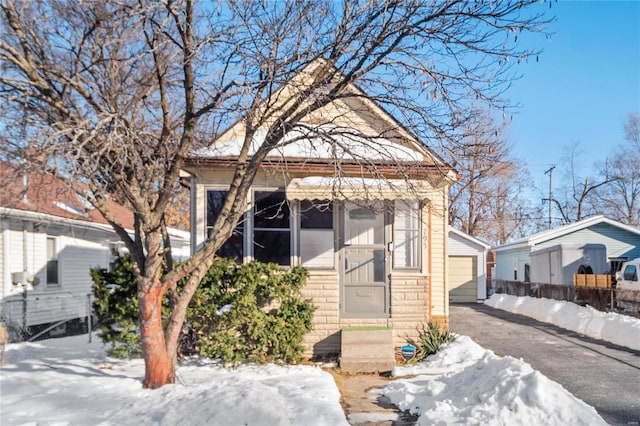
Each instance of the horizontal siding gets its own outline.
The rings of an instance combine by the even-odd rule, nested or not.
[[[484,250],[473,244],[461,238],[457,235],[449,232],[448,243],[448,254],[457,256],[472,255],[477,255],[482,254]]]
[[[447,271],[448,267],[447,262],[448,229],[446,211],[445,207],[447,200],[446,194],[441,198],[433,199],[431,219],[431,234],[432,238],[431,245],[431,275],[430,279],[432,300],[431,301],[431,315],[444,318],[448,317],[448,306]]]
[[[521,248],[497,252],[496,253],[495,279],[504,280],[514,280],[514,267],[517,271],[517,281],[524,281],[524,265],[530,262],[529,257],[530,250],[529,246],[524,248]]]
[[[519,281],[524,280],[524,263],[530,263],[529,256],[530,249],[537,250],[561,244],[603,244],[607,247],[606,258],[626,256],[630,259],[640,257],[640,235],[635,234],[606,223],[601,223],[538,244],[531,248],[523,248],[504,251],[496,253],[496,270],[495,279],[513,280],[513,268],[514,260],[517,264]]]
[[[39,283],[27,290],[27,326],[54,322],[86,316],[89,309],[89,295],[92,284],[89,273],[90,268],[96,266],[107,267],[109,259],[109,240],[118,240],[114,233],[51,223],[41,225],[38,232],[32,232],[32,223],[19,220],[11,220],[9,229],[5,230],[6,236],[4,249],[7,253],[4,275],[10,280],[12,272],[20,272],[25,269],[39,279]],[[5,296],[3,300],[3,314],[7,320],[23,325],[24,320],[23,287],[5,283]],[[47,242],[48,237],[56,237],[56,242],[59,276],[59,284],[46,286]],[[28,252],[24,257],[24,247]],[[22,231],[25,226],[28,232]]]
[[[607,257],[617,257],[626,256],[630,259],[640,257],[640,236],[605,223],[600,223],[589,227],[554,239],[534,246],[536,249],[543,248],[559,244],[572,243],[578,243],[582,244],[589,243],[593,243],[604,244],[607,248]]]
[[[74,294],[87,294],[91,292],[91,287],[92,283],[90,275],[90,269],[96,267],[104,268],[108,267],[109,253],[108,245],[107,247],[94,243],[79,240],[69,241],[71,240],[61,238],[62,248],[58,255],[60,282],[61,288]]]

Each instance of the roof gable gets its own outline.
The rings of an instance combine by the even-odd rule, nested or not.
[[[456,236],[460,239],[477,246],[485,250],[487,250],[492,247],[488,244],[470,235],[463,232],[452,227],[449,227],[448,232]]]
[[[640,236],[640,228],[624,224],[608,218],[602,215],[598,215],[580,221],[549,230],[540,232],[536,234],[495,247],[494,251],[502,251],[510,249],[526,247],[531,247],[590,227],[599,224],[606,224],[611,226],[631,233]]]
[[[344,95],[317,110],[309,112],[299,122],[297,126],[284,137],[278,147],[271,152],[269,156],[290,159],[306,158],[327,160],[334,158],[358,160],[364,158],[370,161],[402,161],[428,163],[435,166],[446,166],[445,162],[436,154],[423,144],[389,113],[365,95],[363,91],[354,84],[349,84],[341,91]],[[325,60],[317,60],[308,66],[272,94],[268,99],[263,101],[263,107],[275,110],[282,110],[289,107],[296,93],[309,88],[318,74],[326,71],[326,67],[332,67],[332,71],[338,72]],[[196,159],[237,157],[243,144],[246,128],[243,120],[237,122],[224,132],[209,146],[192,152],[190,158]],[[250,153],[254,153],[265,139],[267,125],[278,119],[275,113],[270,122],[254,134]],[[303,111],[307,104],[298,107]]]

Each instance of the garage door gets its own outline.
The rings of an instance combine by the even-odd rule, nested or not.
[[[449,256],[449,298],[451,303],[477,302],[477,256]]]

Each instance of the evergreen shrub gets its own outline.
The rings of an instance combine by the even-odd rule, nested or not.
[[[292,363],[300,360],[303,350],[302,342],[305,335],[311,330],[314,308],[311,301],[303,298],[299,292],[309,274],[304,267],[283,268],[278,265],[256,262],[240,265],[225,259],[216,259],[195,293],[188,308],[179,346],[179,355],[197,354],[210,358],[218,358],[226,362],[236,364],[247,361],[262,362],[278,361]],[[114,273],[101,269],[92,270],[95,297],[94,308],[99,322],[103,341],[112,344],[111,355],[129,357],[141,355],[140,340],[137,324],[138,307],[133,269],[130,257],[126,256],[118,259]]]

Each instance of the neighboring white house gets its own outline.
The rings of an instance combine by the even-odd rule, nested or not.
[[[487,254],[490,247],[491,246],[463,232],[453,228],[449,228],[448,238],[449,290],[449,299],[450,303],[461,303],[478,302],[486,299],[486,276]]]
[[[83,326],[91,310],[90,298],[92,282],[89,271],[93,267],[108,268],[113,260],[112,250],[121,247],[119,238],[98,212],[90,208],[87,203],[70,190],[63,180],[35,173],[23,175],[12,164],[0,163],[0,178],[3,188],[0,198],[0,322],[8,325],[15,333],[17,328],[24,333],[28,330],[33,335],[63,321],[68,321],[53,329],[52,333],[65,331],[68,325]],[[175,251],[179,258],[187,256],[189,249],[189,233],[182,231],[171,231],[172,240],[177,246]],[[129,228],[133,225],[130,211],[110,201],[110,208]]]
[[[556,246],[565,247],[573,247],[592,244],[603,244],[606,248],[606,255],[607,261],[626,259],[632,259],[640,256],[640,228],[623,224],[599,215],[524,238],[493,248],[496,256],[496,262],[494,278],[499,280],[522,281],[530,281],[532,263],[530,253]],[[577,262],[573,274],[578,273],[578,269],[583,263]]]

